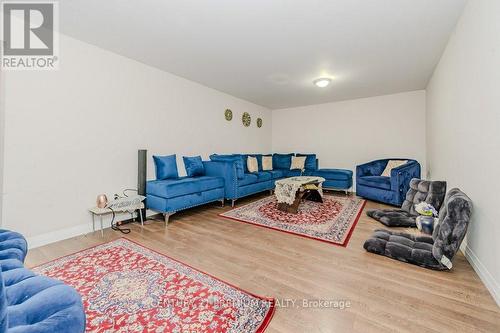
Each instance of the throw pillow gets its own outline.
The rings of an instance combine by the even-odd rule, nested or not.
[[[152,156],[155,164],[156,180],[173,179],[178,178],[178,173],[176,160],[176,156],[174,153],[173,155],[163,156]]]
[[[201,156],[188,157],[184,156],[183,155],[183,159],[187,175],[189,177],[203,176],[205,174],[204,165],[203,165]]]
[[[256,157],[248,156],[247,159],[247,168],[250,173],[253,173],[258,172],[258,161]]]
[[[262,169],[262,155],[260,154],[233,154],[236,156],[241,156],[243,163],[244,167],[244,171],[245,173],[249,173],[250,172],[248,169],[247,162],[247,158],[249,157],[253,157],[257,158],[258,166],[258,170],[261,171]]]
[[[262,170],[265,171],[269,171],[273,170],[272,156],[262,156]]]
[[[296,156],[305,156],[306,158],[305,165],[305,169],[308,170],[317,170],[316,158],[317,160],[316,154],[296,154]]]
[[[292,156],[290,169],[293,170],[304,170],[306,158],[305,156]]]
[[[289,154],[277,154],[277,153],[273,155],[273,168],[276,169],[283,169],[290,170],[291,162],[291,158],[294,154],[293,153]]]
[[[396,168],[405,164],[409,161],[405,160],[389,160],[386,167],[381,175],[381,176],[390,177],[391,175],[391,170],[394,168]]]

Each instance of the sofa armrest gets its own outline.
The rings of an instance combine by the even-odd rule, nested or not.
[[[415,178],[420,179],[421,175],[421,169],[420,164],[416,161],[412,160],[405,164],[391,170],[391,190],[398,193],[399,201],[400,202],[404,201],[405,196],[409,189],[411,179]]]
[[[229,199],[236,198],[237,190],[237,180],[236,161],[202,161],[205,169],[205,176],[220,177],[224,178],[225,190],[225,196]]]

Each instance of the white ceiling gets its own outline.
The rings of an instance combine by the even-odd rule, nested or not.
[[[273,109],[321,103],[421,89],[425,88],[459,16],[466,0],[209,0],[66,0],[60,2],[60,24],[62,33],[238,97]],[[321,89],[314,86],[311,81],[322,76],[332,77],[334,82],[327,88]]]

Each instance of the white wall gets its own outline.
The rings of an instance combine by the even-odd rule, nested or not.
[[[91,220],[86,208],[94,205],[98,193],[120,193],[123,188],[137,188],[137,149],[148,149],[149,155],[177,153],[179,170],[184,173],[182,155],[201,155],[205,157],[214,152],[268,152],[271,147],[271,114],[267,109],[73,39],[61,35],[60,71],[44,72],[6,72],[6,118],[3,211],[3,227],[21,232],[37,245],[87,231]],[[243,127],[240,116],[247,110],[253,118],[251,128]],[[232,108],[234,115],[233,121],[227,122],[224,118],[225,108]],[[150,156],[148,178],[154,177],[154,167]],[[259,129],[255,124],[256,117],[263,117],[264,125]]]
[[[2,197],[3,199],[3,178],[4,156],[4,147],[5,129],[4,122],[5,118],[4,105],[5,89],[4,74],[0,69],[0,228],[2,225],[2,220],[3,202]]]
[[[500,305],[500,228],[498,202],[500,159],[500,0],[476,0],[469,1],[427,88],[427,149],[428,161],[431,177],[435,179],[447,179],[450,188],[458,187],[468,194],[474,203],[474,211],[467,238],[466,255]]]
[[[404,93],[293,108],[276,110],[272,111],[273,122],[272,139],[273,151],[288,152],[316,152],[320,161],[320,167],[346,168],[355,171],[355,166],[372,160],[391,157],[415,158],[425,167],[425,91],[414,91]]]

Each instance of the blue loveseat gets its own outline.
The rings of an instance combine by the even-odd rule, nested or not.
[[[0,332],[15,333],[50,333],[85,332],[85,313],[80,295],[71,287],[58,280],[38,275],[25,268],[23,264],[27,251],[27,244],[23,236],[18,233],[0,229]]]
[[[376,160],[356,167],[356,195],[369,199],[397,206],[401,206],[409,189],[411,179],[421,177],[421,166],[416,160],[396,158],[386,159]],[[407,160],[407,163],[391,170],[391,176],[387,177],[381,176],[389,161],[390,160]]]

